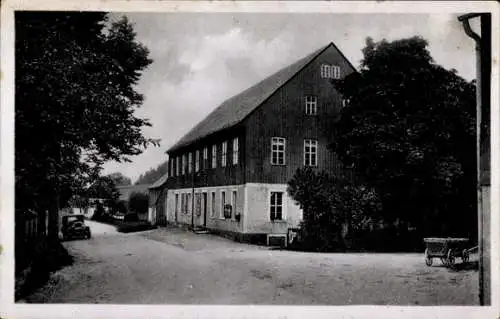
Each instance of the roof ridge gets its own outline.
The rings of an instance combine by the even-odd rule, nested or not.
[[[231,127],[241,122],[282,87],[292,79],[318,56],[331,46],[336,46],[331,42],[315,50],[305,56],[269,75],[253,85],[242,91],[228,98],[221,103],[204,118],[199,122],[172,146],[168,149],[167,153],[173,151],[196,141],[218,131]],[[225,108],[233,107],[232,103],[237,102],[238,98],[241,100],[239,104],[250,104],[244,106],[242,111],[235,109],[232,115],[241,115],[236,119],[231,119],[229,115],[225,114]],[[217,127],[212,129],[205,127],[211,118],[218,112],[227,117],[225,124],[215,123],[208,123]],[[203,129],[206,130],[193,137],[190,136]],[[248,93],[255,93],[252,91],[257,91],[257,98]],[[265,86],[266,82],[271,82],[269,86]],[[290,74],[286,73],[291,70]],[[282,80],[279,76],[283,76]],[[260,92],[267,90],[266,92]]]

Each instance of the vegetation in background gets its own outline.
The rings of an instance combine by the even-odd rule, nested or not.
[[[368,37],[360,70],[333,84],[348,102],[335,126],[335,135],[330,146],[338,155],[345,167],[352,167],[363,183],[347,180],[339,176],[330,176],[328,172],[317,172],[300,169],[289,183],[289,193],[300,205],[304,212],[304,221],[301,226],[302,241],[308,250],[320,250],[345,249],[348,234],[354,238],[351,243],[355,248],[386,249],[390,246],[411,250],[425,236],[456,236],[476,238],[476,202],[475,87],[473,82],[467,82],[454,72],[435,64],[427,49],[427,42],[419,36],[390,42],[383,40],[377,43]]]
[[[168,169],[168,161],[165,161],[159,165],[155,168],[152,168],[147,171],[139,176],[139,177],[135,183],[136,185],[145,184],[151,184],[160,179],[163,175],[167,173]]]

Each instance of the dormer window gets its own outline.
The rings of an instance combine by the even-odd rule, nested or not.
[[[339,79],[340,77],[340,67],[335,65],[332,65],[324,64],[322,65],[321,66],[321,77],[324,78]]]
[[[305,111],[306,115],[316,115],[317,113],[317,97],[315,96],[306,96],[305,99]]]

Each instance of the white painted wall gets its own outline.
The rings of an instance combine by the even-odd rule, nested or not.
[[[246,233],[286,234],[289,227],[297,227],[302,219],[302,212],[300,208],[287,193],[287,184],[272,184],[246,183],[248,198],[248,212]],[[270,202],[271,192],[283,192],[283,221],[276,221],[272,222],[270,219]]]

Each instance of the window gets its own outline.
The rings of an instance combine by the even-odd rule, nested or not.
[[[317,97],[315,96],[306,96],[305,99],[305,113],[308,115],[316,115],[317,113]]]
[[[330,72],[330,66],[325,64],[321,65],[321,77],[324,78],[329,78]]]
[[[307,138],[304,142],[304,165],[307,166],[316,166],[317,164],[317,148],[318,144],[316,140],[308,139]]]
[[[238,164],[239,156],[239,142],[238,137],[237,137],[233,139],[233,148],[232,150],[233,154],[232,159],[233,165],[237,165]]]
[[[186,154],[183,154],[182,156],[181,163],[182,175],[184,175],[186,171],[186,165],[187,163],[186,158]]]
[[[328,78],[339,79],[340,77],[340,67],[335,65],[330,65],[325,64],[321,65],[321,77],[324,78]]]
[[[216,194],[217,193],[213,192],[211,194],[211,206],[210,215],[212,218],[215,217],[216,209]]]
[[[186,208],[185,210],[187,214],[190,213],[191,213],[192,200],[191,198],[192,194],[191,193],[187,193],[186,200]]]
[[[192,172],[193,158],[193,154],[191,151],[188,155],[188,173],[191,173]]]
[[[200,154],[199,150],[196,150],[195,163],[195,171],[198,172],[200,168]]]
[[[176,171],[175,175],[178,176],[179,174],[179,169],[180,165],[179,163],[180,159],[178,155],[176,158]]]
[[[221,166],[224,167],[226,166],[227,154],[227,141],[224,141],[222,144],[222,153]]]
[[[285,142],[286,142],[285,138],[276,137],[272,137],[271,146],[271,164],[274,165],[284,165],[285,163]]]
[[[217,147],[214,143],[214,145],[212,145],[212,168],[216,168],[217,166]]]
[[[182,213],[186,213],[185,208],[185,195],[183,192],[181,195],[181,211]]]
[[[175,194],[175,210],[176,216],[179,211],[179,194]]]
[[[224,208],[226,200],[225,195],[225,191],[222,191],[221,194],[221,207],[219,216],[220,218],[224,218]]]
[[[208,165],[208,148],[206,147],[204,147],[203,152],[203,169],[207,168],[208,167],[207,163]]]
[[[283,192],[271,192],[270,205],[270,220],[273,221],[278,220],[282,220],[283,216]]]
[[[169,158],[170,164],[170,170],[169,174],[170,176],[174,176],[174,160],[172,157],[170,160]]]
[[[237,195],[237,191],[233,191],[232,194],[232,200],[231,202],[233,214],[233,217],[236,211]]]

